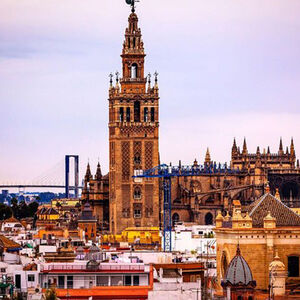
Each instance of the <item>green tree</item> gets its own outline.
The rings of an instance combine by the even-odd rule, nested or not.
[[[16,197],[13,197],[11,201],[11,204],[12,212],[14,216],[14,217],[18,218],[19,216],[19,210],[18,201]]]
[[[34,217],[38,209],[39,205],[35,200],[34,202],[32,202],[28,205],[29,215],[30,217]]]
[[[8,206],[4,204],[0,204],[0,220],[4,220],[10,218],[12,215],[12,211],[11,207]]]

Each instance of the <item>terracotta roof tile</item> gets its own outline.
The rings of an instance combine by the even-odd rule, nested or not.
[[[7,238],[3,235],[0,235],[0,245],[1,245],[5,248],[10,249],[17,248],[21,248],[21,245]]]
[[[295,226],[300,226],[300,216],[298,215],[292,210],[278,199],[272,195],[268,193],[263,196],[257,201],[253,204],[251,206],[250,210],[248,210],[253,223],[253,227],[263,227],[264,222],[263,218],[264,219],[267,215],[269,211],[271,213],[272,217],[276,218],[276,227]]]

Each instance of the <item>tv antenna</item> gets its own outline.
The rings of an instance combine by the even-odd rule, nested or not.
[[[135,3],[140,1],[138,0],[125,0],[127,4],[131,6],[132,7],[132,11],[134,14],[135,10]]]

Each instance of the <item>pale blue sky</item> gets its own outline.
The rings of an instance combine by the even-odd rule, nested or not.
[[[255,152],[257,144],[263,148],[270,145],[273,152],[278,151],[279,137],[283,137],[285,145],[290,142],[290,137],[294,135],[296,150],[300,151],[300,136],[299,132],[300,118],[300,0],[192,0],[186,1],[172,0],[141,0],[137,9],[146,50],[146,73],[159,71],[160,101],[160,149],[162,162],[176,162],[180,159],[186,164],[191,164],[195,157],[202,163],[207,146],[211,149],[212,159],[219,161],[229,161],[233,136],[241,145],[243,137],[247,137],[249,150]],[[112,71],[121,70],[121,52],[124,32],[130,10],[122,0],[0,0],[0,99],[1,103],[0,134],[0,181],[23,180],[31,179],[51,168],[68,153],[80,155],[83,170],[89,157],[94,173],[99,156],[104,172],[108,172],[108,74]]]

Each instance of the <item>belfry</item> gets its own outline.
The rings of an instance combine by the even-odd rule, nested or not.
[[[159,130],[159,99],[157,77],[158,73],[154,74],[154,85],[151,84],[151,75],[144,76],[144,62],[145,58],[144,45],[142,38],[141,30],[138,26],[138,18],[135,12],[133,2],[133,8],[128,20],[128,26],[125,31],[125,37],[122,54],[122,79],[116,72],[115,85],[111,74],[109,93],[109,184],[110,231],[115,234],[129,227],[159,226],[159,188],[157,179],[151,179],[142,181],[134,180],[132,177],[137,170],[149,169],[159,164],[159,152],[158,148]]]

